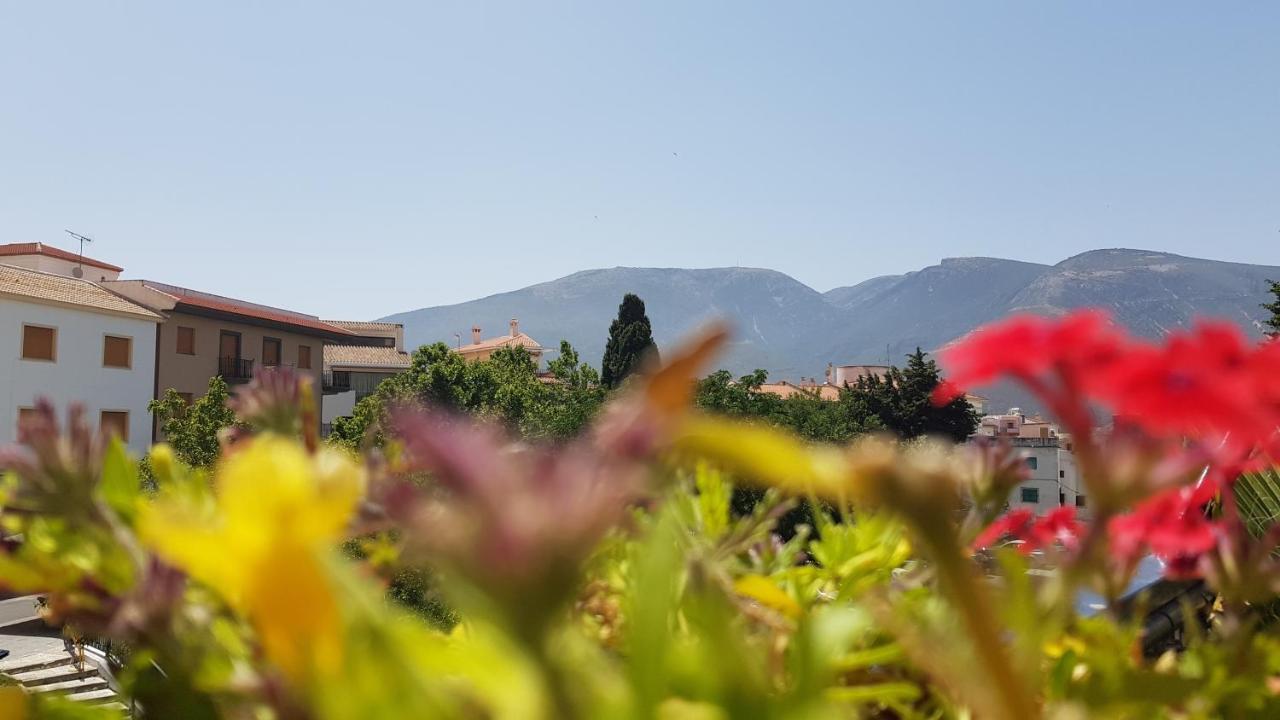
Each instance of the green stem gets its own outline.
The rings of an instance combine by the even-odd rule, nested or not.
[[[1000,715],[1007,720],[1029,720],[1040,716],[1039,707],[1016,672],[1001,640],[1001,627],[991,613],[990,605],[977,584],[967,561],[959,551],[956,543],[947,538],[930,538],[936,562],[938,575],[944,590],[956,606],[979,659],[993,684],[1000,706]]]

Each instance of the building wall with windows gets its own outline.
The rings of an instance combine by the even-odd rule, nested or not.
[[[70,403],[82,403],[92,426],[122,424],[127,445],[136,453],[144,453],[150,444],[152,420],[147,408],[152,397],[155,377],[156,321],[138,317],[127,317],[70,306],[23,301],[8,296],[0,299],[0,445],[16,441],[17,420],[23,409],[34,407],[37,397],[47,397],[62,414]],[[23,358],[24,326],[52,329],[52,359]],[[41,345],[48,340],[48,333],[29,333],[28,341]],[[44,347],[27,348],[42,357]],[[110,367],[108,363],[118,365],[127,358],[127,367]]]
[[[279,342],[278,364],[294,368],[313,377],[316,407],[320,407],[321,397],[319,377],[323,355],[323,338],[229,320],[217,319],[170,311],[166,320],[160,325],[158,389],[161,394],[171,388],[184,395],[199,398],[206,393],[210,379],[219,374],[225,333],[238,338],[239,359],[245,362],[244,369],[252,374],[264,367],[269,360],[264,354],[271,351],[267,341]],[[228,377],[228,383],[234,386],[238,378]]]
[[[1061,486],[1059,480],[1059,448],[1056,440],[1025,439],[1012,438],[1011,441],[1015,449],[1023,458],[1030,478],[1014,489],[1009,501],[1010,508],[1031,508],[1039,515],[1062,505],[1060,493]]]

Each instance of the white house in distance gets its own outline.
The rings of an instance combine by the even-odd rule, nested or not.
[[[1014,490],[1009,500],[1010,507],[1028,507],[1040,515],[1060,506],[1074,506],[1083,514],[1087,514],[1087,498],[1084,494],[1074,456],[1072,439],[1048,421],[1035,416],[1029,417],[1014,407],[1004,414],[983,416],[976,436],[1006,439],[1018,451],[1026,463],[1029,477]]]
[[[118,434],[135,454],[145,452],[150,442],[152,421],[146,405],[154,395],[157,326],[162,316],[107,291],[94,281],[116,278],[121,269],[34,242],[0,246],[0,444],[15,442],[18,418],[33,408],[37,397],[47,397],[60,412],[71,403],[82,403],[92,425]]]

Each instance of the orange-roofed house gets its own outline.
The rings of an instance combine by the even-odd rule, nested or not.
[[[481,339],[482,329],[478,326],[473,326],[471,330],[471,344],[460,344],[455,350],[469,361],[485,360],[491,357],[494,352],[503,347],[522,347],[526,349],[539,367],[545,350],[535,339],[520,331],[518,320],[513,318],[509,324],[509,334],[486,339]]]

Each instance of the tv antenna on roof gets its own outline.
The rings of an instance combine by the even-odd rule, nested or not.
[[[67,233],[80,242],[79,264],[73,270],[73,275],[77,278],[83,277],[83,268],[82,270],[84,244],[87,242],[92,242],[92,238],[79,234],[69,230],[63,230]]]

